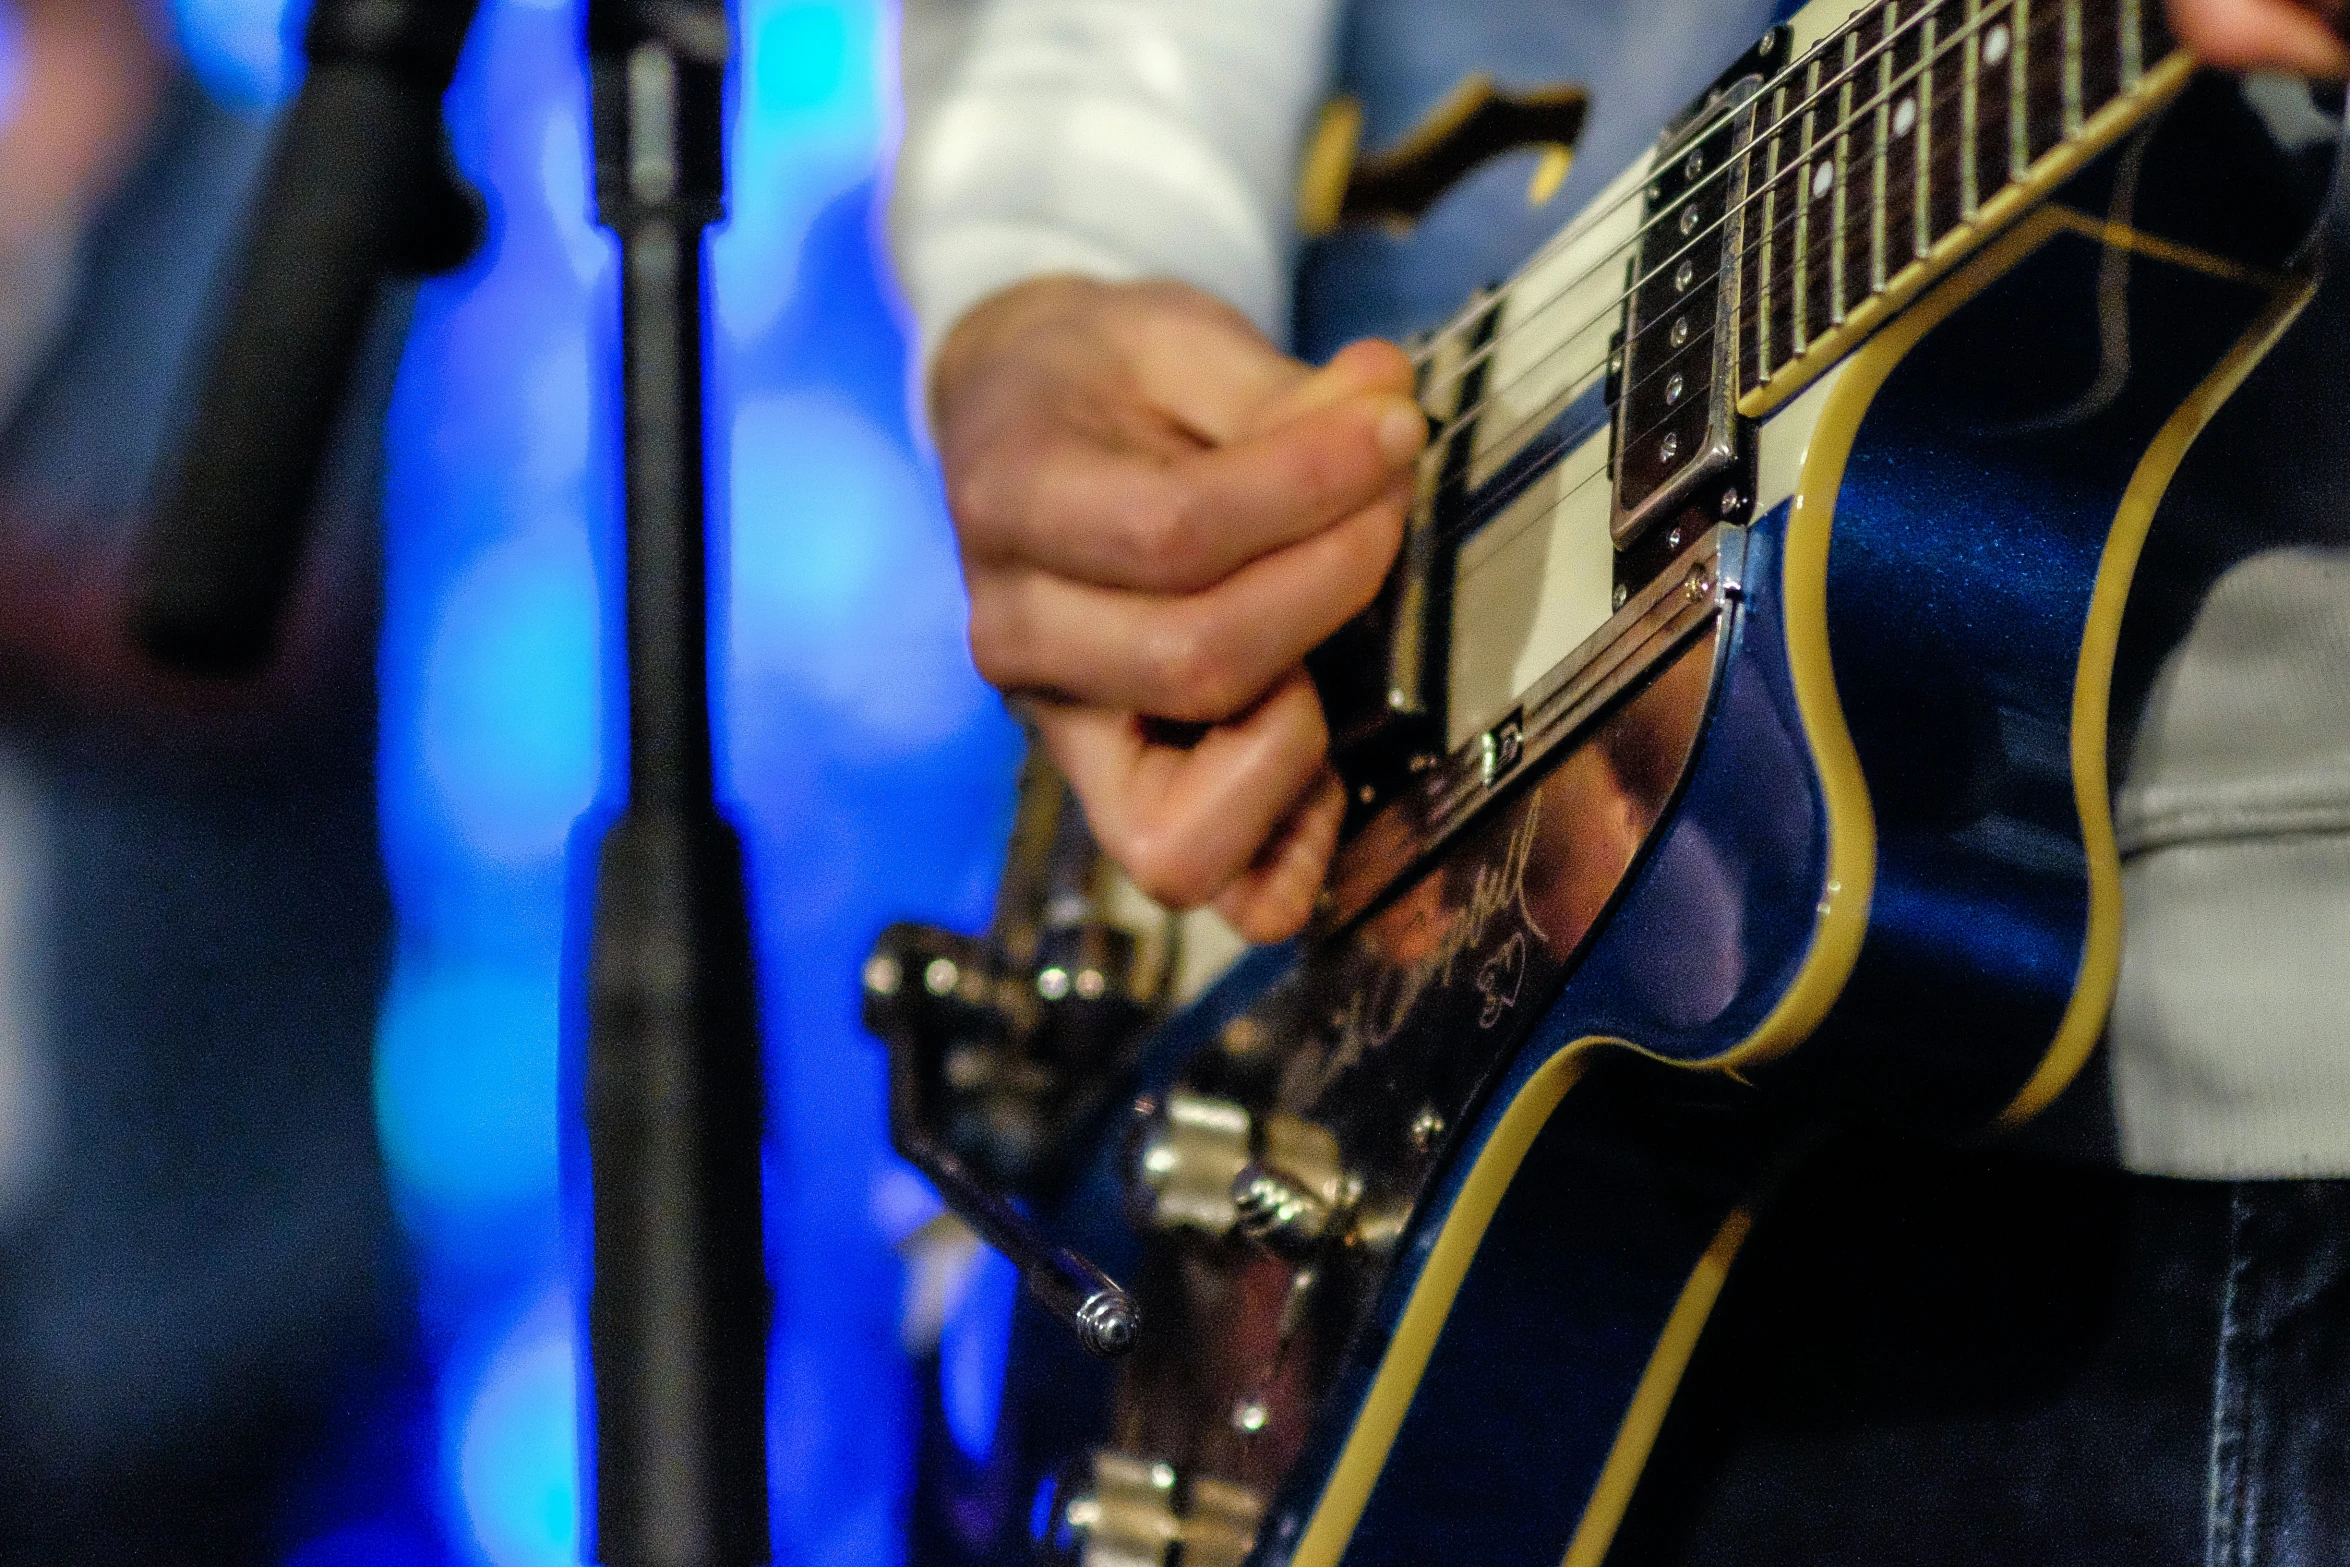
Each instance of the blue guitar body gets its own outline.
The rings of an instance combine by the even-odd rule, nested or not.
[[[2118,971],[2122,908],[2108,797],[2108,695],[2129,581],[2166,486],[2200,428],[2293,317],[2314,281],[2299,257],[2318,195],[2227,83],[2175,58],[2123,122],[2050,164],[1959,253],[1883,294],[1890,300],[1789,385],[1750,368],[1740,380],[1737,518],[1712,498],[1622,550],[1641,567],[1599,634],[1429,777],[1396,793],[1344,850],[1327,915],[1297,948],[1253,954],[1148,1044],[1132,1116],[1046,1216],[1056,1234],[1135,1288],[1145,1329],[1129,1361],[1092,1362],[1038,1316],[1021,1319],[996,1454],[958,1479],[964,1514],[928,1536],[958,1559],[1390,1567],[1447,1555],[1497,1567],[1596,1567],[1606,1556],[1709,1311],[1783,1172],[1844,1128],[1929,1140],[2018,1125],[2056,1096],[2097,1042]],[[1455,512],[1490,518],[1506,503],[1467,484]],[[1538,486],[1544,463],[1525,460],[1489,485]]]

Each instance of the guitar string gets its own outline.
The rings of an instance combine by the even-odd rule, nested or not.
[[[1832,142],[1887,101],[1894,92],[1933,68],[1944,54],[1959,47],[1993,19],[2008,0],[1995,0],[1980,13],[1973,27],[1958,32],[1847,117],[1815,132],[1800,161],[1764,180],[1759,189],[1725,211],[1720,219],[1694,234],[1686,244],[1568,330],[1556,334],[1559,344],[1500,386],[1481,390],[1477,402],[1446,417],[1446,424],[1457,424],[1477,416],[1492,402],[1512,391],[1529,376],[1542,372],[1557,355],[1573,348],[1577,339],[1612,318],[1628,300],[1699,245],[1720,232],[1721,228],[1753,202],[1780,188],[1782,179],[1791,186],[1796,171],[1813,166],[1813,150]],[[1508,340],[1530,328],[1534,321],[1608,266],[1617,263],[1637,240],[1635,235],[1615,247],[1606,261],[1588,269],[1480,347],[1471,357],[1474,363],[1483,363]],[[1802,133],[1780,130],[1799,117],[1800,108],[1818,103],[1825,89],[1792,106],[1773,122],[1772,136]],[[1952,101],[1964,90],[1963,78],[1928,100],[1929,113]],[[1597,371],[1607,362],[1605,352],[1596,360],[1565,377],[1571,383]],[[1792,261],[1763,280],[1764,287],[1771,288],[1792,273],[1796,262]],[[1796,222],[1795,211],[1807,203],[1792,203],[1790,215],[1772,228],[1771,237]],[[2024,41],[2028,51],[2041,24],[2027,22]],[[1465,362],[1453,384],[1457,384],[1474,365]],[[1651,323],[1634,334],[1634,342],[1659,323]],[[1515,436],[1524,425],[1505,433]]]
[[[1841,223],[1823,194],[1804,190],[1804,177],[1818,166],[1819,158],[1800,152],[1740,205],[1748,205],[1781,189],[1793,196],[1788,213],[1752,238],[1739,237],[1740,261],[1766,243],[1777,249],[1782,236],[1789,237],[1787,261],[1757,275],[1755,297],[1776,296],[1781,282],[1790,284],[1797,267],[1811,262],[1803,299],[1788,289],[1788,310],[1805,321],[1823,317],[1826,324],[1797,347],[1790,331],[1790,351],[1775,362],[1779,371],[1800,360],[1810,342],[1828,334],[1908,267],[1930,254],[1932,241],[1919,250],[1913,226],[1905,237],[1899,230],[1914,219],[1913,201],[1929,196],[1939,138],[1926,144],[1925,156],[1919,157],[1917,129],[1936,125],[1942,109],[1964,92],[1963,80],[1926,98],[1925,111],[1907,134],[1888,135],[1891,108],[1911,77],[1933,66],[1924,60],[1907,77],[1889,80],[1876,98],[1859,105],[1845,125],[1862,127],[1850,139],[1857,144],[1841,155],[1846,172],[1827,195],[1853,190],[1857,179],[1861,199],[1847,202]],[[1828,255],[1820,255],[1818,241],[1797,249],[1788,233],[1799,221],[1797,208],[1808,208],[1811,222],[1827,230]],[[1915,187],[1905,196],[1892,190],[1892,164],[1906,151],[1912,165],[1907,183]],[[2061,15],[2050,22],[2026,22],[2024,42],[2027,72],[2042,29],[2062,25]],[[1640,377],[1625,393],[1641,389],[1672,368],[1671,356]],[[1642,324],[1631,335],[1626,351],[1665,323],[1668,316]],[[1673,415],[1668,413],[1629,433],[1628,440],[1636,441],[1669,422]],[[2062,135],[2044,151],[2027,159],[2024,178],[2034,164],[2072,138]],[[1814,155],[1844,133],[1840,128],[1816,139],[1808,152]],[[1768,137],[1757,137],[1757,148],[1769,139],[1797,134],[1780,119]],[[1757,364],[1769,362],[1772,344],[1760,340],[1758,318],[1756,349]],[[1731,353],[1744,356],[1747,321],[1728,346]],[[1874,191],[1872,177],[1881,172],[1888,176],[1886,193],[1880,199]],[[2011,160],[1999,183],[2002,188],[2017,181]],[[2009,106],[2010,124],[2000,133],[2011,149],[2015,125]],[[1964,129],[1952,131],[1951,140],[1963,146]],[[1884,265],[1884,282],[1874,281],[1878,261]],[[1962,216],[1945,234],[1958,231],[1968,220]],[[1756,384],[1767,384],[1774,371],[1765,370]],[[2031,115],[2028,107],[2024,119],[2028,139]],[[1878,219],[1884,227],[1879,257]]]
[[[1863,105],[1860,112],[1815,135],[1812,145],[1798,163],[1764,180],[1762,187],[1731,208],[1714,224],[1692,237],[1691,243],[1634,283],[1632,287],[1610,299],[1571,329],[1558,333],[1559,344],[1498,387],[1481,390],[1479,398],[1467,408],[1445,417],[1446,425],[1458,425],[1477,417],[1490,405],[1521,385],[1527,378],[1544,371],[1557,356],[1572,349],[1580,338],[1614,316],[1629,299],[1696,245],[1713,234],[1748,205],[1771,192],[1792,187],[1792,175],[1813,163],[1808,152],[1832,140],[1887,101],[1894,91],[1931,67],[1944,49],[1954,48],[1970,34],[1960,33],[1913,69]],[[1557,293],[1478,349],[1480,362],[1516,334],[1522,333],[1541,312],[1573,292],[1573,284]],[[1604,368],[1608,355],[1603,351],[1597,358],[1560,378],[1570,385]],[[1790,260],[1785,266],[1777,267],[1762,280],[1762,287],[1772,289],[1791,276],[1797,262]],[[1930,112],[1955,100],[1964,89],[1963,80],[1929,100]],[[1578,276],[1581,283],[1620,258],[1633,242],[1629,239],[1617,247],[1608,260]],[[1503,433],[1503,441],[1514,438],[1532,422],[1552,416],[1555,410],[1545,409]],[[1797,221],[1794,211],[1774,224],[1769,236],[1775,238]],[[1801,133],[1776,129],[1797,117],[1793,109],[1774,123],[1773,135]],[[1634,334],[1634,342],[1664,322],[1649,322]],[[2027,22],[2026,47],[2032,43],[2038,26]],[[1983,15],[1986,20],[1991,16],[1993,7],[1987,7]],[[1995,6],[2005,4],[2007,0],[1995,0]],[[2012,183],[2012,177],[2001,184]]]
[[[1476,417],[1490,404],[1528,376],[1539,370],[1551,359],[1573,346],[1574,339],[1591,324],[1603,321],[1612,310],[1613,306],[1608,310],[1603,310],[1581,329],[1571,335],[1558,347],[1528,368],[1526,372],[1492,394],[1482,398],[1464,414],[1448,422],[1457,424]],[[1555,399],[1550,403],[1523,419],[1492,441],[1480,441],[1479,445],[1506,448],[1529,428],[1555,417],[1563,410]],[[1506,497],[1481,503],[1473,507],[1457,526],[1457,531],[1466,532],[1481,524],[1516,499],[1515,493]],[[1595,373],[1605,365],[1607,356],[1603,353],[1599,358],[1589,363],[1564,378],[1570,386]],[[1769,287],[1787,279],[1794,269],[1791,265],[1776,269],[1764,281],[1762,286]],[[1587,484],[1610,473],[1610,469],[1604,468],[1569,488],[1568,494],[1578,491]],[[1506,468],[1522,451],[1522,447],[1494,465],[1496,471]],[[1791,226],[1794,220],[1792,216],[1775,225],[1773,233]],[[1634,440],[1658,426],[1653,423],[1634,435]],[[1932,102],[1937,107],[1945,100],[1943,96],[1937,96]],[[1657,371],[1650,372],[1650,377],[1662,372],[1668,366],[1660,366]],[[1732,345],[1734,351],[1740,351],[1745,346],[1741,343]],[[1594,434],[1602,426],[1594,426],[1587,434]],[[1774,123],[1782,125],[1787,121],[1783,119]],[[1778,176],[1772,176],[1772,183],[1776,182]],[[1638,384],[1645,385],[1649,377]],[[1623,303],[1620,297],[1615,303]],[[1794,118],[1791,113],[1787,118]],[[1650,328],[1643,328],[1643,333]]]
[[[1645,197],[1648,181],[1640,181],[1603,208],[1580,214],[1549,240],[1544,242],[1513,274],[1513,284],[1530,276],[1540,265],[1634,201]],[[1846,84],[1853,72],[1897,46],[1908,29],[1919,26],[1954,0],[1937,0],[1903,22],[1864,55],[1859,55],[1781,117],[1792,119]],[[1831,46],[1843,43],[1870,17],[1881,13],[1882,5],[1849,21],[1771,79],[1780,82],[1815,63]],[[1483,308],[1483,302],[1461,312],[1435,332],[1418,354],[1420,361],[1432,358],[1438,345],[1475,329]],[[1701,132],[1682,136],[1683,145],[1698,144],[1717,134],[1754,100],[1749,99],[1729,108]],[[1736,167],[1735,155],[1692,183],[1675,202],[1677,206]],[[1635,244],[1665,220],[1662,212],[1625,238],[1624,245]],[[1609,263],[1603,262],[1570,280],[1560,292],[1569,292]],[[1976,25],[1994,9],[2010,0],[1993,0],[1978,16]],[[1964,29],[1952,35],[1954,41],[1967,36]]]
[[[1645,194],[1646,181],[1638,182],[1604,207],[1580,213],[1549,239],[1543,242],[1518,268],[1513,279],[1522,279],[1561,249]],[[1868,10],[1849,19],[1769,79],[1782,80],[1818,60],[1832,45],[1839,45],[1871,16],[1883,11],[1885,0]],[[1475,306],[1462,311],[1432,334],[1421,352],[1429,356],[1440,343],[1474,330],[1480,310]],[[1700,131],[1682,134],[1684,144],[1699,144],[1723,130],[1751,100],[1744,100],[1725,109]],[[1730,166],[1727,162],[1689,187],[1685,197],[1726,174]],[[1899,28],[1916,25],[1947,0],[1937,0]]]
[[[1937,41],[1935,48],[1851,116],[1827,126],[1816,141],[1831,140],[1852,128],[1885,101],[1890,92],[1936,66],[1943,56],[1986,28],[1997,26],[1996,16],[2010,0],[1990,0],[1970,23]],[[1784,125],[1850,83],[1858,71],[1900,45],[1908,28],[1921,25],[1944,8],[1945,0],[1937,0],[1894,28],[1884,39],[1856,57],[1812,93],[1788,108],[1773,124]],[[1511,287],[1524,282],[1546,258],[1565,245],[1585,237],[1600,216],[1608,215],[1645,193],[1645,181],[1597,213],[1580,216],[1517,270]],[[1607,259],[1582,272],[1511,325],[1518,330],[1612,263],[1672,213],[1669,208],[1615,245]],[[1432,335],[1415,354],[1415,363],[1425,364],[1443,343],[1478,325],[1488,301],[1479,302]],[[1509,334],[1505,331],[1467,356],[1452,372],[1455,385]],[[2027,52],[2042,31],[2062,25],[2062,10],[2028,20],[2024,29]],[[1782,81],[1827,47],[1843,39],[1869,17],[1865,15],[1821,43],[1776,79]],[[1736,155],[1683,191],[1672,206],[1681,207],[1700,189],[1736,166]],[[1718,222],[1692,237],[1663,264],[1668,266],[1716,232],[1722,226]],[[1700,136],[1685,138],[1685,142],[1705,139],[1747,106],[1741,102]],[[1962,89],[1957,86],[1929,100],[1929,109],[1940,106]],[[1623,301],[1621,296],[1601,309],[1602,318]],[[1724,223],[1744,206],[1745,202],[1723,214]],[[1634,285],[1635,290],[1657,275],[1653,271]],[[1566,336],[1577,335],[1591,323],[1584,323]]]
[[[1973,30],[1958,32],[1896,81],[1860,106],[1859,111],[1816,132],[1800,163],[1765,179],[1760,188],[1726,210],[1718,220],[1695,232],[1686,243],[1570,329],[1557,333],[1562,349],[1615,314],[1628,300],[1699,246],[1720,233],[1721,228],[1753,202],[1778,189],[1783,179],[1791,183],[1797,168],[1812,164],[1811,152],[1845,133],[1890,99],[1892,93],[1934,68],[1944,54],[1968,41]],[[1569,298],[1585,283],[1620,260],[1655,224],[1648,225],[1616,244],[1604,260],[1588,268],[1520,316],[1465,358],[1449,384],[1458,385],[1477,365],[1486,362],[1511,336],[1522,334],[1553,307]],[[1826,88],[1790,108],[1773,123],[1772,136],[1792,133],[1779,130],[1826,94]],[[1480,412],[1485,402],[1514,386],[1520,378],[1484,393],[1479,403],[1445,417],[1454,423]],[[1965,87],[1962,79],[1929,99],[1929,112],[1954,101]],[[1981,14],[1974,28],[1992,24],[1994,13],[2010,0],[1994,0]],[[2027,53],[2041,27],[2062,21],[2060,16],[2047,24],[2027,22],[2025,41]],[[1774,284],[1794,268],[1794,262],[1765,281]],[[1788,218],[1773,227],[1772,236],[1795,221],[1792,209]],[[1527,374],[1540,369],[1549,356],[1528,367]]]

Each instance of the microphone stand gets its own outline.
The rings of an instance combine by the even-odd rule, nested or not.
[[[709,702],[703,380],[705,228],[723,214],[722,92],[730,29],[723,0],[588,0],[587,20],[598,219],[620,238],[624,400],[628,766],[627,804],[600,844],[589,964],[586,1102],[594,1232],[589,1317],[594,1397],[593,1536],[585,1557],[615,1567],[740,1567],[769,1557],[765,1440],[766,1347],[770,1302],[763,1272],[759,1146],[762,1098],[747,897],[739,839],[715,802]]]
[[[769,1298],[762,1267],[761,1088],[748,908],[740,841],[715,801],[709,704],[703,368],[703,236],[724,206],[722,96],[731,35],[724,0],[587,0],[597,217],[619,236],[622,264],[628,775],[626,804],[601,841],[589,954],[586,1107],[594,1231],[588,1320],[594,1396],[592,1559],[616,1567],[746,1567],[769,1559],[764,1410]],[[385,276],[452,269],[479,245],[482,209],[449,160],[439,111],[479,0],[318,0],[305,34],[310,70],[275,150],[230,292],[227,329],[201,371],[193,423],[170,467],[158,520],[143,543],[134,634],[154,657],[195,673],[241,676],[268,661],[305,543],[311,499],[369,313]]]

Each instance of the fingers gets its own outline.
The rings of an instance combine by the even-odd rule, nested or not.
[[[1392,343],[1367,339],[1348,345],[1317,371],[1276,350],[1247,318],[1227,305],[1180,286],[1141,285],[1151,308],[1122,311],[1117,318],[1141,391],[1209,445],[1227,445],[1247,434],[1268,431],[1311,409],[1327,406],[1357,393],[1409,396],[1415,380],[1409,359]]]
[[[1201,445],[1225,445],[1239,437],[1257,411],[1311,376],[1310,368],[1276,349],[1246,317],[1223,302],[1174,286],[1147,289],[1142,298],[1155,307],[1121,312],[1115,324],[1142,396],[1168,413]]]
[[[1032,442],[1009,442],[951,482],[951,496],[967,559],[984,566],[1020,562],[1101,587],[1162,594],[1195,592],[1219,582],[1246,564],[1331,526],[1371,505],[1405,475],[1427,439],[1426,421],[1409,398],[1386,392],[1355,392],[1303,412],[1275,430],[1171,460],[1158,460],[1067,426]]]
[[[1001,689],[1047,691],[1084,705],[1189,722],[1220,722],[1254,706],[1260,696],[1376,596],[1401,538],[1405,498],[1396,490],[1343,522],[1242,567],[1205,591],[1174,596],[1122,592],[1023,568],[969,570],[971,647],[979,673]]]
[[[1299,817],[1298,844],[1288,859],[1264,863],[1262,900],[1270,907],[1293,893],[1319,831],[1319,818],[1299,803],[1323,782],[1327,734],[1313,687],[1300,669],[1244,718],[1212,729],[1189,749],[1151,743],[1131,715],[1067,706],[1039,706],[1034,717],[1045,742],[1082,801],[1097,840],[1147,894],[1171,909],[1193,909],[1218,897],[1259,864],[1276,829]]]
[[[1361,394],[1411,398],[1416,378],[1409,358],[1394,343],[1366,338],[1343,347],[1323,368],[1300,378],[1251,413],[1242,433],[1259,433],[1276,429],[1307,413]]]
[[[1248,942],[1261,944],[1287,939],[1303,928],[1314,909],[1334,853],[1346,806],[1344,786],[1326,766],[1302,803],[1275,831],[1271,841],[1246,871],[1214,901],[1216,909]]]
[[[2170,0],[2169,11],[2173,31],[2187,48],[2210,65],[2231,70],[2275,70],[2328,79],[2350,78],[2350,49],[2326,20],[2341,13],[2333,4],[2304,6],[2285,0]]]
[[[931,407],[971,599],[970,641],[979,670],[999,688],[1060,696],[1036,713],[1041,734],[1084,801],[1102,846],[1149,892],[1174,908],[1217,900],[1247,936],[1268,941],[1295,931],[1312,907],[1344,813],[1344,795],[1326,767],[1327,731],[1301,659],[1374,599],[1398,546],[1414,468],[1428,440],[1409,361],[1390,343],[1359,342],[1314,371],[1278,353],[1238,312],[1176,284],[1109,285],[1051,278],[1005,291],[972,311],[949,335],[933,365]],[[1156,744],[1136,714],[1208,726],[1195,745]]]

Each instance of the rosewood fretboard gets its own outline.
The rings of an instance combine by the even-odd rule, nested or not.
[[[2000,193],[2026,180],[2033,166],[2138,87],[2146,70],[2175,49],[2155,0],[1879,0],[1764,90],[1757,108],[1745,189],[1735,193],[1740,286],[1739,385],[1764,388],[1843,326],[1859,308],[1975,219]]]

